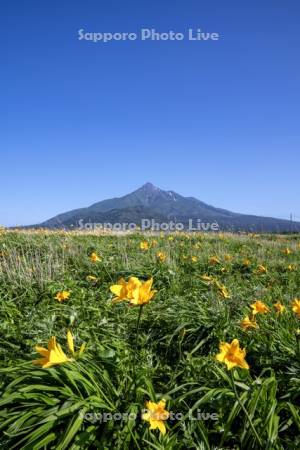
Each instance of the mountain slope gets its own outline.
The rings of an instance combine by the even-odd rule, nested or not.
[[[153,219],[159,223],[172,221],[183,223],[186,227],[190,219],[195,220],[199,219],[203,223],[210,223],[217,222],[220,229],[236,231],[241,230],[247,231],[272,232],[300,232],[300,223],[291,221],[259,216],[239,214],[226,210],[214,207],[192,197],[184,197],[172,191],[165,191],[158,188],[150,183],[146,183],[145,185],[133,192],[120,198],[114,198],[98,202],[89,207],[74,210],[61,214],[42,223],[38,226],[53,228],[62,227],[76,227],[81,223],[132,223],[141,224],[142,219]]]

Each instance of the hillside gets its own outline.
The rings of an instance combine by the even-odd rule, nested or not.
[[[183,224],[187,227],[190,220],[196,221],[197,219],[204,223],[218,223],[220,230],[263,232],[300,232],[300,223],[281,219],[236,213],[209,205],[193,197],[185,197],[173,191],[165,191],[147,182],[142,187],[131,193],[122,197],[109,199],[95,203],[88,207],[74,210],[60,214],[40,224],[41,227],[54,228],[69,228],[78,227],[80,223],[134,223],[140,226],[142,219],[153,219],[159,223],[174,221]]]

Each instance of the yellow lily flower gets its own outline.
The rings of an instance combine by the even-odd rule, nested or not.
[[[249,366],[245,359],[246,354],[246,350],[239,347],[239,343],[238,339],[234,339],[231,343],[221,342],[219,346],[220,353],[216,355],[216,359],[220,362],[222,362],[226,364],[228,371],[235,367],[239,367],[245,369],[249,369]]]
[[[227,288],[222,284],[217,281],[215,283],[218,289],[218,294],[222,297],[226,299],[231,298],[231,297]]]
[[[38,345],[34,349],[44,357],[33,361],[33,364],[42,366],[42,368],[47,368],[64,363],[73,361],[73,358],[68,357],[64,352],[61,347],[56,341],[56,337],[52,336],[48,342],[47,349]],[[74,340],[72,334],[69,329],[67,332],[67,343],[69,351],[73,356],[76,356],[74,345]],[[82,354],[85,348],[85,344],[83,343],[80,348],[78,355]]]
[[[257,272],[261,274],[263,274],[267,273],[267,269],[266,267],[262,265],[258,265],[257,268]]]
[[[117,282],[119,283],[110,287],[111,292],[115,294],[116,296],[113,300],[113,302],[116,302],[126,300],[130,300],[133,296],[133,292],[140,287],[142,283],[141,282],[138,278],[134,277],[130,277],[129,281],[127,282],[122,278]]]
[[[156,254],[157,258],[160,262],[164,262],[165,261],[167,257],[165,253],[161,251]]]
[[[70,295],[70,292],[68,291],[62,291],[58,292],[54,298],[60,302],[64,301],[68,299],[69,299]]]
[[[286,308],[284,308],[286,307],[279,302],[277,302],[273,304],[273,306],[278,314],[280,314],[284,312]]]
[[[89,257],[91,261],[91,262],[95,263],[102,260],[101,259],[97,254],[98,253],[95,252],[91,253],[90,257]]]
[[[141,286],[137,289],[135,289],[132,293],[133,298],[130,299],[130,303],[133,305],[143,305],[149,303],[149,302],[153,297],[157,291],[155,290],[151,290],[153,282],[153,278],[152,278],[141,284]]]
[[[79,356],[84,352],[86,345],[86,343],[82,343],[78,352],[75,352],[74,345],[74,339],[72,334],[70,330],[68,330],[67,333],[67,342],[68,348],[70,352],[74,356],[79,355]]]
[[[232,298],[231,297],[228,290],[225,286],[221,286],[223,287],[219,288],[218,292],[220,296],[226,299]]]
[[[240,326],[245,330],[249,329],[250,328],[258,328],[258,325],[255,320],[251,320],[248,315],[240,322]]]
[[[117,296],[112,300],[115,301],[121,301],[127,299],[127,285],[126,281],[122,278],[121,278],[116,285],[114,285],[110,286],[110,291],[114,294]]]
[[[150,246],[148,242],[147,241],[144,241],[140,242],[140,249],[143,250],[148,250]]]
[[[284,254],[288,255],[292,253],[292,250],[289,248],[285,248],[283,251]]]
[[[211,284],[215,281],[214,277],[207,275],[204,275],[200,276],[200,279],[203,281],[209,283],[207,284]]]
[[[139,279],[135,277],[131,277],[127,283],[124,279],[119,280],[118,284],[110,287],[111,292],[117,296],[113,300],[113,302],[125,301],[129,301],[129,303],[136,306],[145,304],[149,302],[157,291],[151,289],[153,282],[153,278],[143,283]]]
[[[300,318],[300,299],[296,299],[298,298],[294,299],[293,303],[292,304],[292,309],[295,314]]]
[[[166,431],[166,427],[164,422],[169,418],[169,412],[165,408],[166,404],[165,400],[162,400],[157,403],[150,401],[146,403],[147,412],[142,415],[142,419],[150,423],[150,430],[157,429],[165,436]]]
[[[98,280],[98,278],[92,275],[88,275],[86,278],[87,281],[93,282],[97,282]]]
[[[48,343],[47,349],[40,346],[35,347],[36,351],[44,357],[33,361],[33,364],[40,365],[44,368],[48,368],[54,365],[62,364],[63,363],[72,361],[72,359],[66,356],[61,347],[56,341],[56,337],[52,336]]]
[[[68,347],[71,353],[74,354],[74,341],[73,336],[70,330],[68,330],[67,333],[67,341]]]
[[[251,263],[251,261],[247,258],[246,257],[243,261],[243,266],[248,267]]]
[[[262,302],[259,300],[249,306],[254,310],[252,311],[253,315],[260,313],[266,313],[270,312],[270,309]]]
[[[211,257],[210,257],[208,262],[210,262],[208,263],[212,265],[219,264],[220,264],[220,262],[219,258],[215,257],[217,256],[213,256]]]

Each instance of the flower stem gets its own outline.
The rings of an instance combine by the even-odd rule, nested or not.
[[[137,347],[138,337],[139,330],[141,315],[142,315],[143,305],[140,305],[138,318],[137,321],[136,336],[136,345]]]
[[[247,418],[254,434],[257,441],[261,449],[262,447],[262,443],[256,431],[251,418],[247,411],[238,394],[234,380],[233,371],[231,371],[231,379],[233,388],[235,395],[236,398],[240,406]]]
[[[140,305],[139,310],[136,329],[135,344],[134,348],[133,365],[133,375],[134,379],[133,382],[135,389],[136,387],[136,362],[138,346],[138,339],[140,323],[143,309],[143,305]],[[131,384],[130,389],[132,385],[133,384]]]

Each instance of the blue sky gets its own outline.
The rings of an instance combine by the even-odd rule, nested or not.
[[[210,204],[240,212],[287,217],[292,211],[300,221],[299,193],[300,140],[299,117],[300,93],[299,31],[300,5],[298,1],[262,0],[184,0],[119,1],[79,0],[28,0],[24,1],[4,0],[1,4],[1,32],[0,175],[0,224],[8,225],[37,223],[61,212],[88,205],[105,198],[124,195],[148,181],[164,189],[171,189],[185,195],[194,196]],[[94,32],[138,32],[142,28],[154,28],[162,33],[171,30],[187,33],[188,28],[220,33],[220,40],[215,42],[167,41],[144,41],[97,43],[77,40],[80,28]]]

